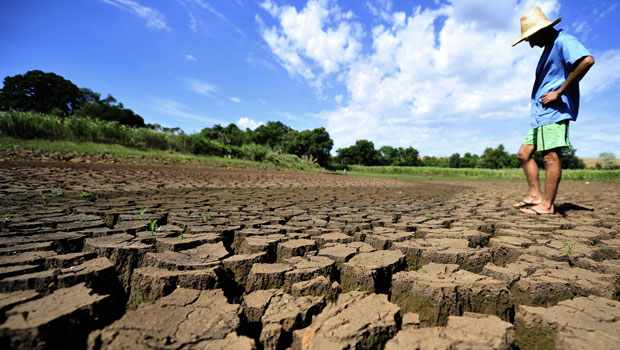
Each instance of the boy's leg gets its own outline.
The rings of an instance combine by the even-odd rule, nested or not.
[[[536,145],[526,144],[522,144],[517,154],[517,157],[522,165],[529,189],[529,195],[521,202],[514,205],[516,207],[521,207],[527,204],[537,204],[541,202],[542,196],[540,186],[538,166],[532,157],[536,149]]]
[[[562,173],[561,161],[559,153],[559,149],[554,149],[543,152],[543,159],[545,166],[545,192],[541,203],[530,208],[529,210],[539,214],[554,213],[554,202],[561,179]],[[528,211],[525,208],[524,211]]]
[[[569,123],[568,119],[563,121],[546,125],[540,127],[537,143],[542,147],[538,148],[543,152],[543,159],[545,166],[545,193],[541,203],[528,209],[522,209],[522,211],[531,214],[549,214],[555,212],[554,204],[559,184],[561,180],[562,171],[560,155],[563,148],[570,147],[570,143],[568,135]]]

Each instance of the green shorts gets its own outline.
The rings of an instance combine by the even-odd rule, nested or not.
[[[569,134],[569,120],[564,120],[559,122],[540,126],[529,131],[523,142],[526,145],[534,145],[538,151],[544,151],[564,147],[570,147]]]

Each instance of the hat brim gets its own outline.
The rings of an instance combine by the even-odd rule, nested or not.
[[[516,41],[512,43],[512,47],[527,39],[531,36],[543,29],[553,26],[560,22],[563,18],[561,16],[554,21],[546,25],[540,27],[536,27],[523,34],[522,34],[521,38]]]

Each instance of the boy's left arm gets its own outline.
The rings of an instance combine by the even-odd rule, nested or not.
[[[544,107],[554,102],[559,99],[564,92],[571,89],[576,86],[579,82],[586,74],[591,67],[595,62],[594,58],[591,56],[585,56],[577,62],[576,66],[573,70],[568,76],[564,83],[557,90],[549,92],[545,94],[541,97],[541,101]]]

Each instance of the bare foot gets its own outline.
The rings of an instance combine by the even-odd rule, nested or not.
[[[535,215],[554,214],[554,208],[553,204],[549,209],[549,207],[543,206],[540,204],[527,208],[523,208],[519,210],[522,212],[528,214]]]
[[[516,208],[521,208],[536,205],[540,204],[543,201],[539,198],[536,198],[529,196],[517,203],[513,204],[513,207]]]

